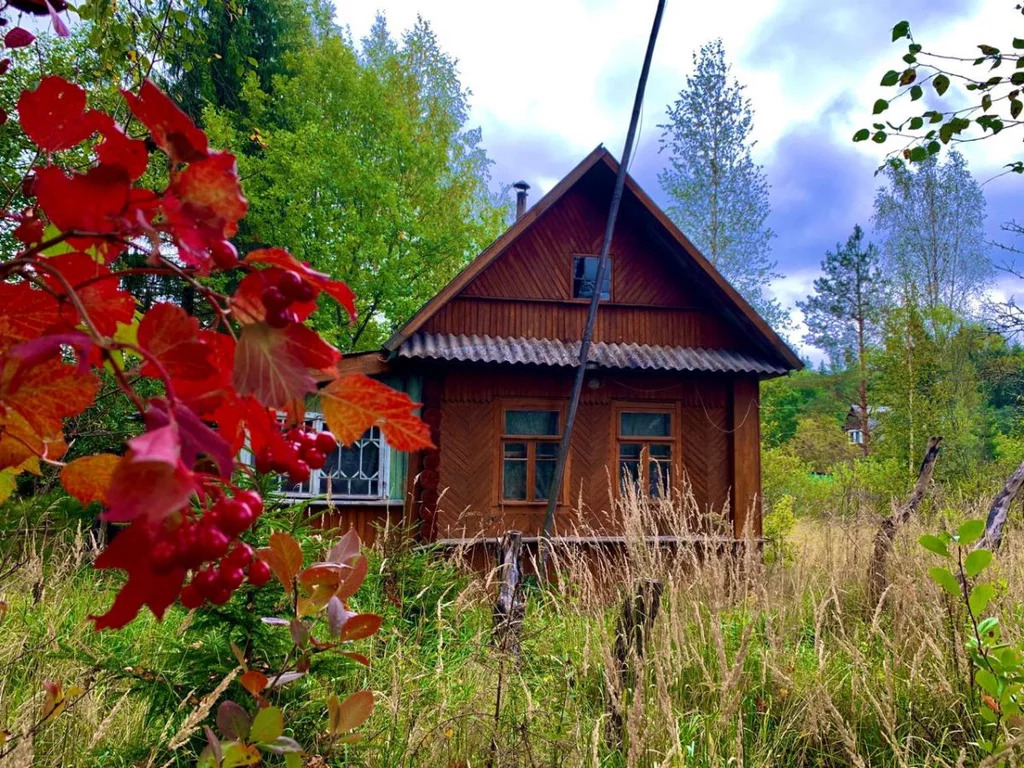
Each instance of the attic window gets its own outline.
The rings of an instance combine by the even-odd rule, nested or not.
[[[572,296],[576,299],[592,299],[597,279],[599,258],[595,256],[575,256],[573,260],[573,275]],[[600,300],[610,300],[611,264],[609,259],[605,273],[600,296]]]

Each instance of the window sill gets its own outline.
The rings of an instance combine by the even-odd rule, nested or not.
[[[342,498],[336,497],[329,499],[324,496],[318,496],[302,494],[284,494],[283,498],[290,503],[306,502],[312,505],[323,506],[330,504],[337,506],[402,506],[402,501],[388,498],[374,497],[346,497]]]

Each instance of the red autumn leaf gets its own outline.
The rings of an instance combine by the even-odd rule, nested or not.
[[[106,452],[88,456],[84,456],[69,463],[61,470],[61,481],[66,491],[84,505],[97,501],[107,504],[106,494],[114,471],[121,457]]]
[[[50,12],[48,6],[52,7],[55,11],[62,11],[67,8],[67,4],[66,0],[31,0],[9,0],[8,4],[12,7],[36,15],[43,16]]]
[[[100,165],[92,168],[84,174],[73,173],[69,178],[60,168],[50,166],[36,170],[35,192],[40,207],[55,226],[63,232],[75,230],[92,233],[113,233],[117,228],[117,221],[125,211],[129,199],[130,179],[123,169],[117,166]]]
[[[334,375],[333,369],[340,357],[339,353],[310,329],[294,323],[283,329],[274,329],[263,323],[255,323],[243,327],[236,349],[233,383],[239,395],[252,395],[266,407],[280,408],[316,390],[317,380],[324,380]]]
[[[15,27],[8,32],[4,38],[5,46],[10,49],[14,49],[24,47],[29,45],[35,40],[35,36],[27,30],[21,27]]]
[[[382,430],[389,445],[398,450],[409,451],[432,447],[429,435],[429,428],[413,411],[419,407],[407,395],[363,374],[350,374],[336,379],[320,392],[323,414],[331,431],[342,444],[353,444],[371,426],[377,426]]]
[[[187,467],[193,468],[200,457],[205,456],[215,464],[220,475],[226,478],[230,476],[234,466],[234,453],[228,443],[217,433],[199,419],[188,407],[176,402],[172,404],[164,398],[154,398],[149,401],[149,408],[143,416],[148,430],[156,430],[171,424],[172,413],[180,439],[181,459]]]
[[[44,76],[36,89],[23,91],[18,101],[19,120],[27,136],[43,151],[51,152],[73,148],[89,137],[97,130],[100,113],[86,110],[86,91],[56,75]]]
[[[345,282],[333,280],[327,275],[297,261],[288,251],[278,248],[254,250],[246,256],[245,262],[251,264],[261,263],[279,267],[297,274],[305,281],[317,289],[325,292],[345,308],[352,320],[356,317],[356,311],[354,303],[355,294]]]
[[[119,569],[127,572],[128,579],[117,595],[111,607],[105,614],[91,617],[97,630],[108,628],[116,629],[125,626],[135,618],[143,606],[148,606],[157,619],[161,619],[166,610],[178,597],[185,577],[185,570],[178,566],[160,574],[152,570],[150,553],[154,538],[145,520],[137,520],[117,535],[95,561],[94,567],[98,569]]]
[[[218,231],[222,238],[230,238],[237,233],[237,222],[246,215],[247,202],[241,193],[235,157],[231,153],[219,152],[190,164],[173,185],[173,192],[192,218],[202,226]]]
[[[128,138],[113,120],[101,122],[100,130],[104,140],[96,146],[97,157],[102,164],[121,167],[133,181],[139,179],[144,173],[148,164],[148,152],[144,141]]]
[[[10,356],[27,365],[36,365],[51,359],[61,359],[65,349],[69,347],[74,350],[78,359],[78,370],[83,373],[87,373],[90,365],[89,360],[94,350],[93,340],[86,334],[77,331],[62,333],[55,333],[33,339],[18,345],[10,351]]]
[[[191,120],[172,100],[150,81],[146,79],[137,96],[125,90],[122,93],[132,112],[147,128],[158,146],[166,152],[175,163],[198,161],[208,154],[208,140],[204,132],[195,126]]]
[[[113,336],[116,332],[118,323],[130,324],[135,314],[135,300],[131,293],[120,290],[119,281],[105,265],[99,263],[86,253],[75,252],[48,258],[43,264],[58,271],[63,280],[48,272],[42,272],[43,280],[61,300],[61,319],[70,326],[76,326],[80,323],[79,312],[67,298],[66,282],[71,285],[94,326],[102,335]]]
[[[34,288],[27,282],[14,283],[0,282],[0,355],[17,344],[37,336],[56,322],[58,317],[58,304],[50,295],[43,291]]]
[[[28,213],[23,215],[18,225],[13,232],[13,236],[25,245],[33,245],[41,242],[45,233],[45,222],[41,219],[34,215],[34,210],[30,208]]]
[[[255,697],[259,697],[261,693],[267,686],[269,682],[268,678],[262,673],[256,670],[249,670],[239,677],[239,681],[246,690]]]
[[[358,590],[366,578],[368,571],[368,562],[366,556],[358,555],[350,561],[352,568],[345,574],[344,578],[335,592],[335,596],[344,601],[353,596]]]
[[[247,324],[263,321],[267,314],[260,295],[268,285],[276,285],[286,270],[276,267],[252,271],[242,279],[231,300],[234,316],[240,323]],[[304,321],[316,308],[316,301],[291,303],[288,310],[294,313],[298,321]]]
[[[59,457],[65,448],[62,437],[63,420],[84,410],[93,400],[99,388],[99,382],[94,375],[81,373],[73,367],[54,360],[34,365],[28,365],[9,358],[0,370],[0,403],[4,403],[0,415],[0,469],[20,464],[29,455]]]
[[[374,614],[359,614],[348,619],[342,627],[339,640],[343,642],[359,640],[372,636],[380,629],[383,620],[381,616]]]
[[[258,550],[257,555],[267,563],[287,591],[291,591],[293,582],[302,567],[303,561],[303,556],[301,548],[296,540],[291,536],[282,532],[273,532],[269,539],[269,547]]]
[[[374,696],[370,690],[356,691],[342,702],[338,703],[337,698],[332,696],[328,703],[329,713],[329,731],[332,736],[357,728],[365,722],[372,713],[374,706]]]
[[[199,337],[199,324],[197,319],[188,315],[182,308],[169,303],[160,303],[152,307],[141,320],[138,332],[138,345],[153,357],[173,380],[182,379],[202,380],[215,374],[216,368],[209,358],[212,349]],[[143,375],[158,378],[162,376],[158,366],[147,360],[141,370]]]
[[[185,505],[195,489],[195,478],[181,460],[180,439],[176,427],[170,425],[144,433],[128,442],[129,450],[114,469],[107,492],[108,510],[103,517],[108,520],[122,522],[142,517],[154,522],[159,522]]]

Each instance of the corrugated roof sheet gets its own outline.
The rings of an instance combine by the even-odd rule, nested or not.
[[[514,338],[453,334],[417,333],[401,344],[397,352],[398,357],[460,361],[577,367],[580,341],[566,342],[558,340],[530,338]],[[589,358],[592,365],[605,368],[764,374],[769,375],[784,374],[788,369],[754,357],[746,353],[727,350],[596,342],[591,345]]]

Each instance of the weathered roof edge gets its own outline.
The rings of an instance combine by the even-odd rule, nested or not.
[[[384,349],[392,353],[449,301],[465,288],[476,276],[492,263],[530,226],[599,162],[603,161],[614,173],[618,173],[619,163],[603,145],[599,145],[520,218],[426,303],[385,343]],[[625,185],[641,204],[690,256],[701,269],[734,305],[771,348],[780,355],[793,370],[801,370],[805,365],[795,353],[640,187],[627,173]]]

